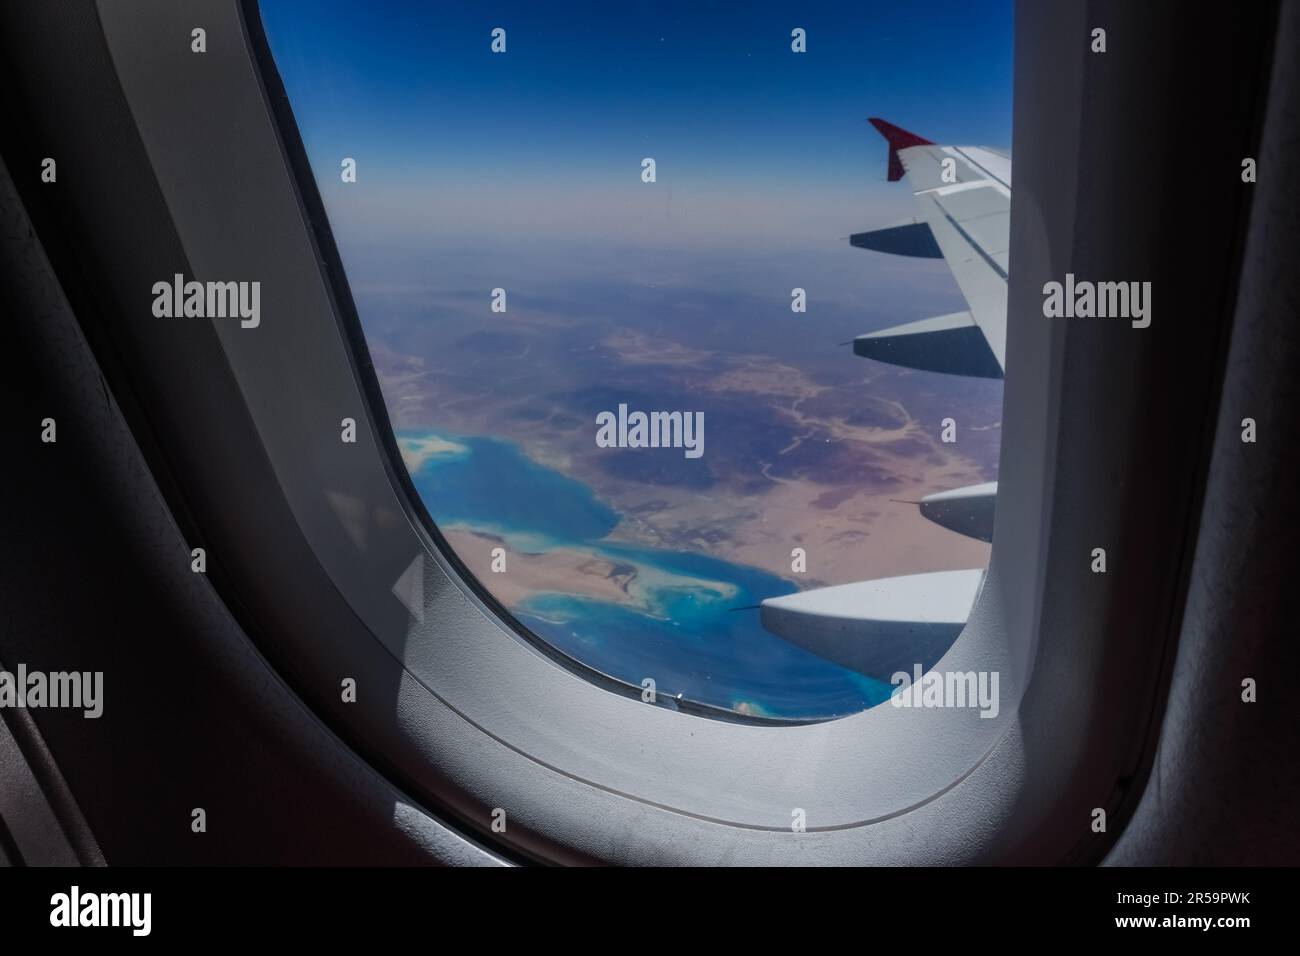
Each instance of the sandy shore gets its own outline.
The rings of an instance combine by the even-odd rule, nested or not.
[[[635,567],[606,560],[581,551],[566,549],[557,549],[541,554],[528,554],[513,550],[500,538],[467,530],[449,529],[443,534],[461,559],[475,575],[506,606],[516,606],[534,593],[551,592],[580,595],[614,603],[632,603],[634,599],[629,589],[637,574]],[[505,549],[506,572],[492,572],[492,551],[497,547]]]

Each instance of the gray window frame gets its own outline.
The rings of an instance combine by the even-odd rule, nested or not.
[[[332,242],[324,244],[293,139],[276,115],[282,93],[259,52],[255,3],[232,0],[140,6],[127,0],[96,0],[120,84],[194,278],[260,279],[264,319],[255,331],[212,322],[235,391],[204,400],[249,418],[278,483],[287,507],[315,557],[315,567],[246,552],[225,554],[248,593],[263,589],[270,603],[287,575],[307,577],[352,609],[319,629],[285,627],[261,635],[292,668],[298,691],[434,803],[487,830],[493,808],[506,808],[514,846],[548,859],[648,863],[973,863],[1020,857],[1056,861],[1098,856],[1107,838],[1089,840],[1092,807],[1118,808],[1138,788],[1166,651],[1171,646],[1186,555],[1175,555],[1148,607],[1131,607],[1131,581],[1088,572],[1089,542],[1115,542],[1114,557],[1135,553],[1131,513],[1101,494],[1095,476],[1149,464],[1159,478],[1199,460],[1200,448],[1172,462],[1143,447],[1145,419],[1130,412],[1161,367],[1159,327],[1122,358],[1128,377],[1100,382],[1082,370],[1115,361],[1115,330],[1045,321],[1038,289],[1050,278],[1107,260],[1089,244],[1087,230],[1107,229],[1079,182],[1077,165],[1100,145],[1081,136],[1100,81],[1076,48],[1090,21],[1085,6],[1047,11],[1022,4],[1017,15],[1016,179],[999,505],[989,574],[968,625],[936,669],[995,670],[1001,674],[1001,714],[990,721],[971,711],[903,711],[885,706],[830,722],[780,728],[729,723],[643,704],[580,678],[519,636],[441,547],[400,468]],[[1145,540],[1195,527],[1195,489],[1176,489],[1139,529]],[[394,597],[393,585],[415,562],[420,569],[422,602],[410,608]],[[208,32],[208,53],[198,65],[183,39],[200,23]],[[1054,89],[1027,95],[1021,75],[1050,68]],[[349,675],[360,682],[356,704],[339,703],[338,682]],[[359,423],[355,445],[338,440],[344,416]],[[1157,635],[1147,646],[1132,647],[1132,630],[1145,626]],[[806,812],[807,832],[791,832],[794,809]]]

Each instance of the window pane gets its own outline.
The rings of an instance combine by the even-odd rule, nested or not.
[[[528,632],[582,665],[630,685],[747,716],[824,720],[886,701],[893,669],[932,664],[956,636],[981,577],[944,576],[828,593],[826,587],[987,566],[993,495],[959,493],[996,480],[1001,412],[1001,348],[981,282],[1006,283],[1005,220],[1010,184],[1011,3],[789,5],[684,4],[500,6],[485,14],[468,4],[261,1],[263,20],[338,244],[404,461],[427,510],[463,563]],[[957,240],[979,251],[961,256],[986,271],[972,279],[943,258]],[[927,223],[936,208],[957,228],[956,241]],[[859,337],[939,316],[946,320],[867,339]],[[803,591],[809,603],[760,604]],[[948,492],[957,498],[917,508],[923,497]],[[933,193],[913,196],[934,165]],[[990,144],[945,151],[927,142]]]

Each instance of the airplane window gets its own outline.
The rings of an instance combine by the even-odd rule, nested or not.
[[[531,639],[542,641],[583,670],[725,715],[799,722],[845,716],[888,700],[893,674],[932,666],[960,633],[989,563],[1000,443],[1011,165],[1011,2],[727,6],[680,3],[559,7],[509,3],[488,14],[463,4],[260,1],[263,24],[330,219],[405,466],[444,542]]]

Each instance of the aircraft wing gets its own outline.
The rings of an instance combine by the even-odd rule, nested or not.
[[[946,261],[968,305],[969,310],[858,336],[853,343],[857,355],[926,370],[987,377],[1001,377],[1005,364],[1006,315],[1011,161],[1003,152],[984,147],[941,146],[878,118],[869,120],[889,143],[888,177],[891,182],[905,178],[912,189],[922,221],[858,234],[850,238],[854,246],[902,255],[932,255],[935,247]]]
[[[850,236],[853,247],[911,257],[945,259],[967,303],[968,311],[928,318],[858,336],[853,342],[856,355],[920,370],[989,378],[1003,378],[1005,359],[1011,157],[991,148],[941,146],[878,118],[869,120],[888,142],[888,181],[907,180],[916,200],[919,218]],[[893,670],[909,671],[912,663],[930,669],[962,630],[985,578],[984,569],[974,569],[910,575],[822,588],[762,601],[761,618],[765,629],[817,655],[880,680],[888,680]],[[922,516],[952,531],[987,542],[992,540],[997,487],[996,481],[932,494],[917,503]]]
[[[939,145],[877,117],[869,120],[888,143],[888,179],[895,182],[905,178],[912,189],[921,218],[849,237],[855,247],[899,255],[944,258],[967,302],[968,310],[907,323],[859,336],[853,342],[857,355],[921,370],[978,377],[1002,378],[1005,366],[1006,321],[1011,181],[1011,158],[1003,152],[985,147]],[[951,530],[991,542],[997,484],[993,482],[939,493],[920,501],[921,514]]]

